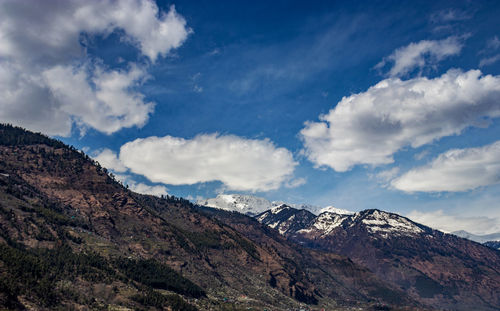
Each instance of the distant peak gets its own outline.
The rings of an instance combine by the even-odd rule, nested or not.
[[[215,198],[206,199],[197,201],[197,204],[219,209],[234,211],[249,215],[256,215],[260,213],[270,209],[272,206],[271,202],[264,198],[254,196],[250,195],[234,194],[220,194]]]
[[[342,215],[351,215],[355,213],[344,209],[337,208],[333,206],[328,206],[319,210],[318,214],[327,213],[332,213]]]

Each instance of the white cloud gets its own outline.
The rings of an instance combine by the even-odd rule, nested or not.
[[[285,187],[288,188],[296,188],[307,183],[307,180],[304,178],[295,178],[297,179],[293,179],[285,183]]]
[[[89,65],[94,61],[87,51],[87,45],[92,44],[94,36],[107,36],[114,32],[120,35],[122,41],[133,45],[153,62],[160,56],[164,56],[172,49],[179,47],[190,33],[183,18],[171,7],[168,13],[160,12],[155,2],[134,0],[126,1],[7,1],[0,2],[0,91],[3,97],[0,103],[0,121],[12,123],[53,135],[69,136],[74,120],[81,127],[92,127],[108,134],[125,127],[144,125],[152,108],[152,104],[143,101],[143,95],[133,90],[146,76],[145,70],[133,65],[127,71],[109,70],[104,65]],[[71,94],[74,89],[80,93]]]
[[[388,64],[393,64],[387,75],[394,77],[397,76],[403,76],[409,73],[416,68],[421,69],[429,65],[434,65],[438,62],[450,56],[459,54],[463,46],[462,39],[455,36],[454,36],[441,40],[425,40],[415,43],[411,43],[407,46],[396,49],[393,53],[376,65],[376,68],[382,68]]]
[[[301,130],[300,135],[304,143],[304,153],[317,167],[328,166],[337,171],[346,171],[359,164],[379,165],[393,163],[393,153],[407,146],[415,148],[432,142],[444,136],[457,135],[470,126],[487,127],[491,119],[500,116],[500,106],[497,101],[500,96],[500,76],[483,75],[478,69],[465,72],[451,70],[441,76],[431,79],[420,77],[404,81],[394,78],[384,80],[364,92],[345,97],[328,113],[319,117],[320,122],[306,122],[305,127]]]
[[[36,0],[26,1],[7,0],[2,2],[2,9],[0,15],[0,55],[7,58],[20,59],[38,63],[59,63],[61,57],[67,60],[81,56],[81,42],[85,45],[87,41],[84,35],[102,35],[106,36],[117,30],[124,30],[122,39],[134,44],[141,50],[142,54],[147,56],[154,62],[159,55],[166,55],[171,49],[179,47],[187,37],[191,30],[187,28],[185,19],[176,13],[175,8],[171,6],[168,13],[160,12],[156,4],[152,1],[141,1],[137,0],[121,1],[45,1],[41,2]]]
[[[500,60],[500,54],[496,54],[496,55],[490,57],[482,58],[479,63],[479,67],[481,67],[488,66],[497,62]]]
[[[163,186],[158,185],[154,186],[147,185],[143,183],[130,183],[129,181],[128,186],[129,184],[129,189],[137,193],[159,196],[164,195],[168,195],[167,188]]]
[[[414,221],[442,231],[447,233],[456,231],[463,230],[476,234],[489,234],[497,232],[500,232],[500,219],[484,216],[470,216],[466,217],[446,214],[442,210],[438,210],[430,212],[422,212],[414,210],[409,213],[407,217]]]
[[[265,191],[277,189],[283,184],[289,181],[296,165],[291,152],[283,148],[278,148],[269,140],[246,139],[231,135],[227,136],[213,134],[197,135],[192,139],[186,139],[168,136],[162,137],[151,137],[135,140],[126,144],[121,147],[119,160],[134,173],[143,175],[153,182],[176,185],[215,181],[220,181],[230,190]]]
[[[113,171],[121,173],[122,173],[128,170],[127,169],[121,162],[118,158],[116,154],[112,150],[105,148],[104,149],[97,153],[97,155],[93,157],[96,160],[104,167]]]
[[[417,191],[426,192],[455,191],[465,191],[481,187],[500,183],[500,140],[494,143],[483,147],[476,148],[458,149],[450,150],[440,155],[428,164],[424,166],[412,169],[391,182],[392,187],[407,192],[413,192]]]
[[[131,90],[131,86],[138,85],[145,75],[144,70],[132,65],[128,71],[105,71],[99,65],[94,69],[92,78],[88,76],[89,69],[87,65],[79,68],[68,66],[56,66],[43,72],[42,76],[46,86],[55,100],[59,103],[58,109],[72,117],[81,128],[88,126],[108,134],[115,132],[124,127],[141,126],[145,124],[154,108],[154,104],[150,102],[144,102],[142,94]]]

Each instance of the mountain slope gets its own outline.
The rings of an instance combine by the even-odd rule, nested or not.
[[[5,125],[0,125],[0,245],[2,249],[0,260],[0,306],[8,308],[52,309],[57,306],[67,309],[114,309],[170,308],[174,310],[250,308],[281,310],[297,308],[304,304],[332,309],[353,306],[368,309],[384,304],[404,306],[420,305],[394,287],[381,281],[368,270],[341,256],[304,249],[288,241],[251,218],[243,215],[221,211],[217,215],[192,205],[188,201],[171,197],[160,198],[133,193],[118,183],[101,167],[82,153],[50,138]]]
[[[294,221],[288,216],[293,213],[288,210],[287,212],[275,213],[268,211],[257,216],[258,220],[278,228],[283,224],[295,230],[287,230],[284,234],[291,240],[313,248],[334,252],[350,257],[356,262],[367,267],[376,273],[380,278],[393,284],[420,301],[437,307],[458,310],[498,310],[500,303],[498,292],[500,285],[500,253],[476,243],[417,224],[402,216],[377,210],[367,210],[351,215],[344,215],[332,213],[324,213],[304,224],[299,222],[295,225],[289,224]]]

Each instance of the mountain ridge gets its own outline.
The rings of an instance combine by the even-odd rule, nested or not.
[[[292,216],[302,211],[288,208],[286,213],[267,211],[255,217],[260,221],[275,228],[287,227],[294,230],[280,230],[288,239],[309,247],[341,254],[350,258],[374,272],[382,279],[404,290],[413,297],[425,303],[441,307],[462,310],[496,310],[500,303],[496,293],[500,285],[500,253],[475,242],[438,231],[414,222],[403,216],[374,209],[366,210],[350,215],[324,213],[299,226]]]
[[[268,308],[287,310],[307,305],[311,308],[348,309],[355,307],[367,310],[380,307],[397,310],[423,308],[421,304],[391,285],[382,281],[367,269],[340,255],[307,249],[291,242],[250,217],[235,213],[217,210],[217,215],[209,213],[183,199],[169,196],[162,198],[134,193],[119,183],[102,167],[83,153],[45,136],[7,125],[0,125],[0,219],[2,256],[0,260],[0,306],[8,308],[50,309],[57,306],[65,308],[99,308],[201,310]],[[173,278],[181,282],[174,286]],[[156,274],[160,279],[151,279]]]

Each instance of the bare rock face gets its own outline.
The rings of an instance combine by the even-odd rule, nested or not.
[[[399,215],[378,210],[367,210],[350,215],[327,212],[305,222],[295,221],[298,211],[285,210],[275,213],[270,210],[255,217],[263,223],[278,229],[284,227],[294,229],[279,231],[291,240],[310,247],[336,253],[347,256],[357,263],[367,267],[382,279],[391,283],[423,303],[440,308],[459,310],[497,310],[500,306],[500,297],[497,292],[500,287],[500,252],[482,245],[450,234],[446,234],[414,222]]]

